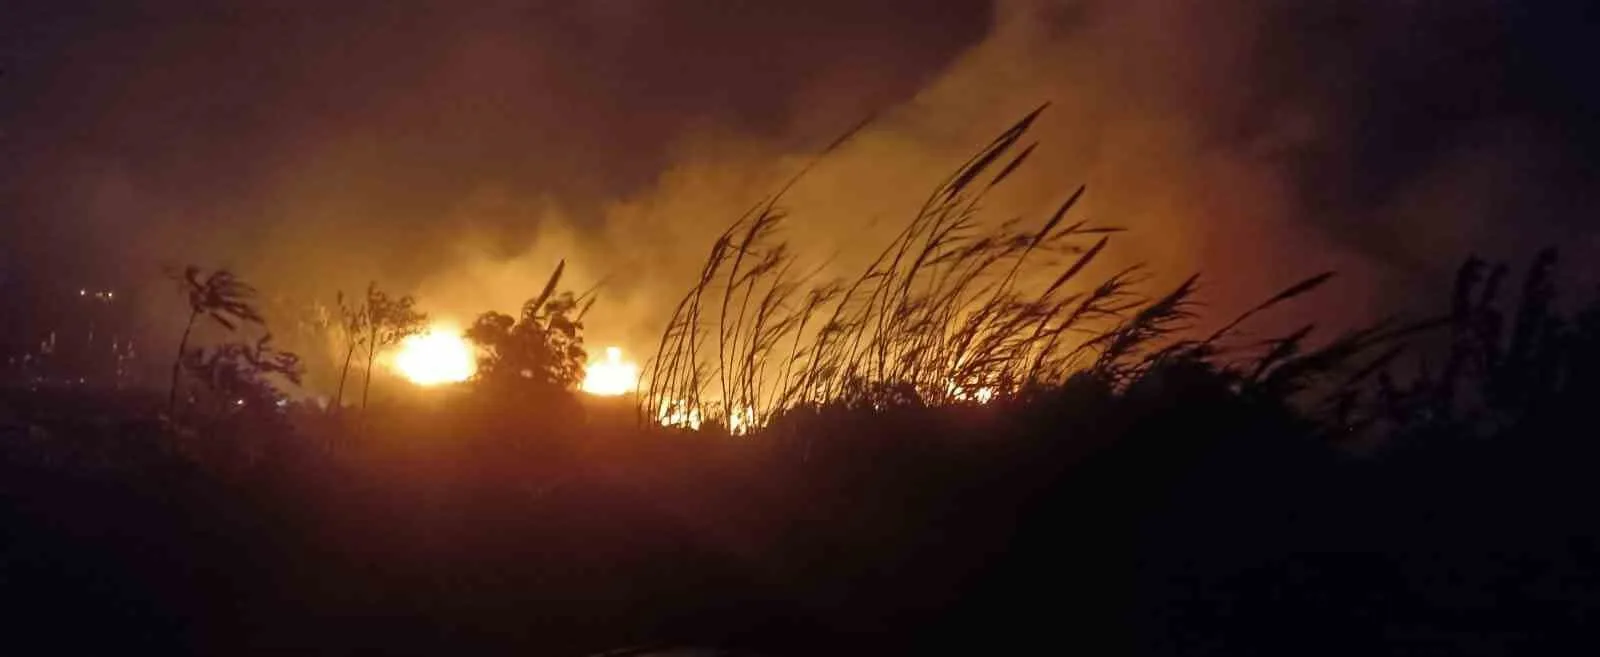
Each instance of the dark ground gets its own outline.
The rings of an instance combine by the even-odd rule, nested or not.
[[[694,645],[782,655],[984,653],[1018,650],[1152,655],[1593,654],[1592,624],[1600,610],[1593,449],[1582,432],[1490,439],[1439,437],[1359,458],[1311,439],[1292,418],[1225,397],[1190,394],[1180,403],[1127,397],[1078,413],[1082,401],[1062,396],[1014,408],[990,407],[818,421],[809,459],[799,439],[767,435],[761,441],[636,431],[605,423],[564,433],[488,421],[495,413],[433,412],[376,424],[359,447],[284,449],[251,468],[201,467],[162,448],[159,426],[65,421],[51,431],[8,428],[0,483],[0,586],[6,608],[4,654],[119,652],[158,654],[588,654],[632,646]]]

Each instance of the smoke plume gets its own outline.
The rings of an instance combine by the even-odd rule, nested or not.
[[[1131,229],[1112,249],[1123,262],[1146,261],[1163,280],[1201,271],[1211,305],[1237,309],[1308,273],[1337,268],[1344,277],[1304,314],[1348,325],[1436,289],[1468,250],[1518,258],[1548,242],[1592,263],[1600,243],[1583,219],[1597,187],[1584,160],[1600,142],[1592,117],[1600,104],[1581,67],[1596,54],[1587,8],[1554,4],[1533,9],[1492,0],[1416,1],[914,0],[765,3],[649,0],[349,3],[285,3],[268,8],[176,0],[150,3],[37,2],[5,31],[0,214],[11,268],[123,282],[154,279],[161,264],[228,265],[282,299],[324,299],[374,280],[460,325],[484,310],[509,310],[536,291],[559,260],[567,260],[569,288],[606,281],[588,329],[591,341],[645,352],[719,230],[805,165],[831,140],[870,114],[868,127],[818,163],[784,200],[794,245],[844,271],[864,247],[898,227],[932,187],[972,151],[1038,104],[1052,103],[1034,132],[1039,151],[984,208],[991,217],[1040,216],[1078,185],[1088,185],[1083,217]]]

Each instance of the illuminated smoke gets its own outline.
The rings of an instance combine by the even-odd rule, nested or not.
[[[814,262],[850,269],[854,252],[900,226],[928,190],[975,148],[1041,101],[1053,103],[1037,128],[1038,152],[984,211],[991,219],[1040,215],[1078,184],[1086,184],[1085,219],[1130,228],[1107,255],[1144,263],[1171,280],[1201,270],[1206,302],[1224,311],[1244,307],[1306,273],[1337,268],[1342,276],[1296,319],[1347,325],[1439,285],[1466,250],[1516,257],[1546,242],[1566,245],[1570,262],[1600,262],[1593,228],[1581,224],[1595,198],[1587,156],[1600,142],[1583,118],[1594,108],[1593,85],[1561,64],[1590,60],[1600,40],[1573,38],[1581,18],[1544,6],[1507,14],[1506,3],[1252,0],[917,0],[720,3],[626,0],[454,3],[400,0],[332,11],[309,0],[220,20],[194,20],[186,3],[153,1],[132,21],[121,10],[46,2],[2,22],[7,92],[0,95],[0,227],[21,238],[0,241],[0,264],[72,273],[71,281],[150,281],[127,296],[149,306],[149,340],[174,334],[174,300],[155,274],[164,263],[231,267],[291,308],[376,282],[412,294],[435,317],[464,326],[486,309],[514,313],[562,258],[574,289],[607,280],[586,327],[588,340],[649,356],[673,300],[690,281],[711,237],[843,130],[876,111],[877,121],[792,190],[792,242]],[[275,315],[285,347],[310,351],[328,340],[294,337]]]

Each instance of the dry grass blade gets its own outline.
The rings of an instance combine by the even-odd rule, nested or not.
[[[1269,309],[1280,303],[1293,299],[1316,289],[1334,277],[1335,272],[1327,271],[1313,276],[1298,282],[1244,313],[1208,337],[1204,342],[1208,344],[1218,340],[1253,316]]]
[[[992,188],[1000,184],[1024,163],[1036,149],[1039,143],[1035,142],[1028,146],[1008,163],[990,182],[988,186]]]
[[[1016,143],[1049,104],[1045,104],[1035,109],[1005,132],[964,166],[945,188],[947,196],[952,197],[958,194]]]
[[[528,313],[530,309],[536,314],[545,305],[554,293],[557,286],[564,272],[564,258],[558,264],[540,294],[524,306],[524,313]]]
[[[1314,324],[1308,324],[1286,336],[1271,341],[1272,348],[1259,359],[1251,374],[1246,378],[1250,381],[1257,381],[1268,370],[1275,365],[1298,354],[1304,341],[1314,330]]]

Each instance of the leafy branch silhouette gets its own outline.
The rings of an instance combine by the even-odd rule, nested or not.
[[[264,320],[255,306],[257,290],[226,269],[216,269],[207,274],[199,266],[189,265],[180,273],[169,274],[178,284],[188,303],[189,313],[171,369],[167,413],[170,418],[175,413],[182,369],[189,342],[197,322],[205,318],[233,333],[244,322],[264,326]]]

